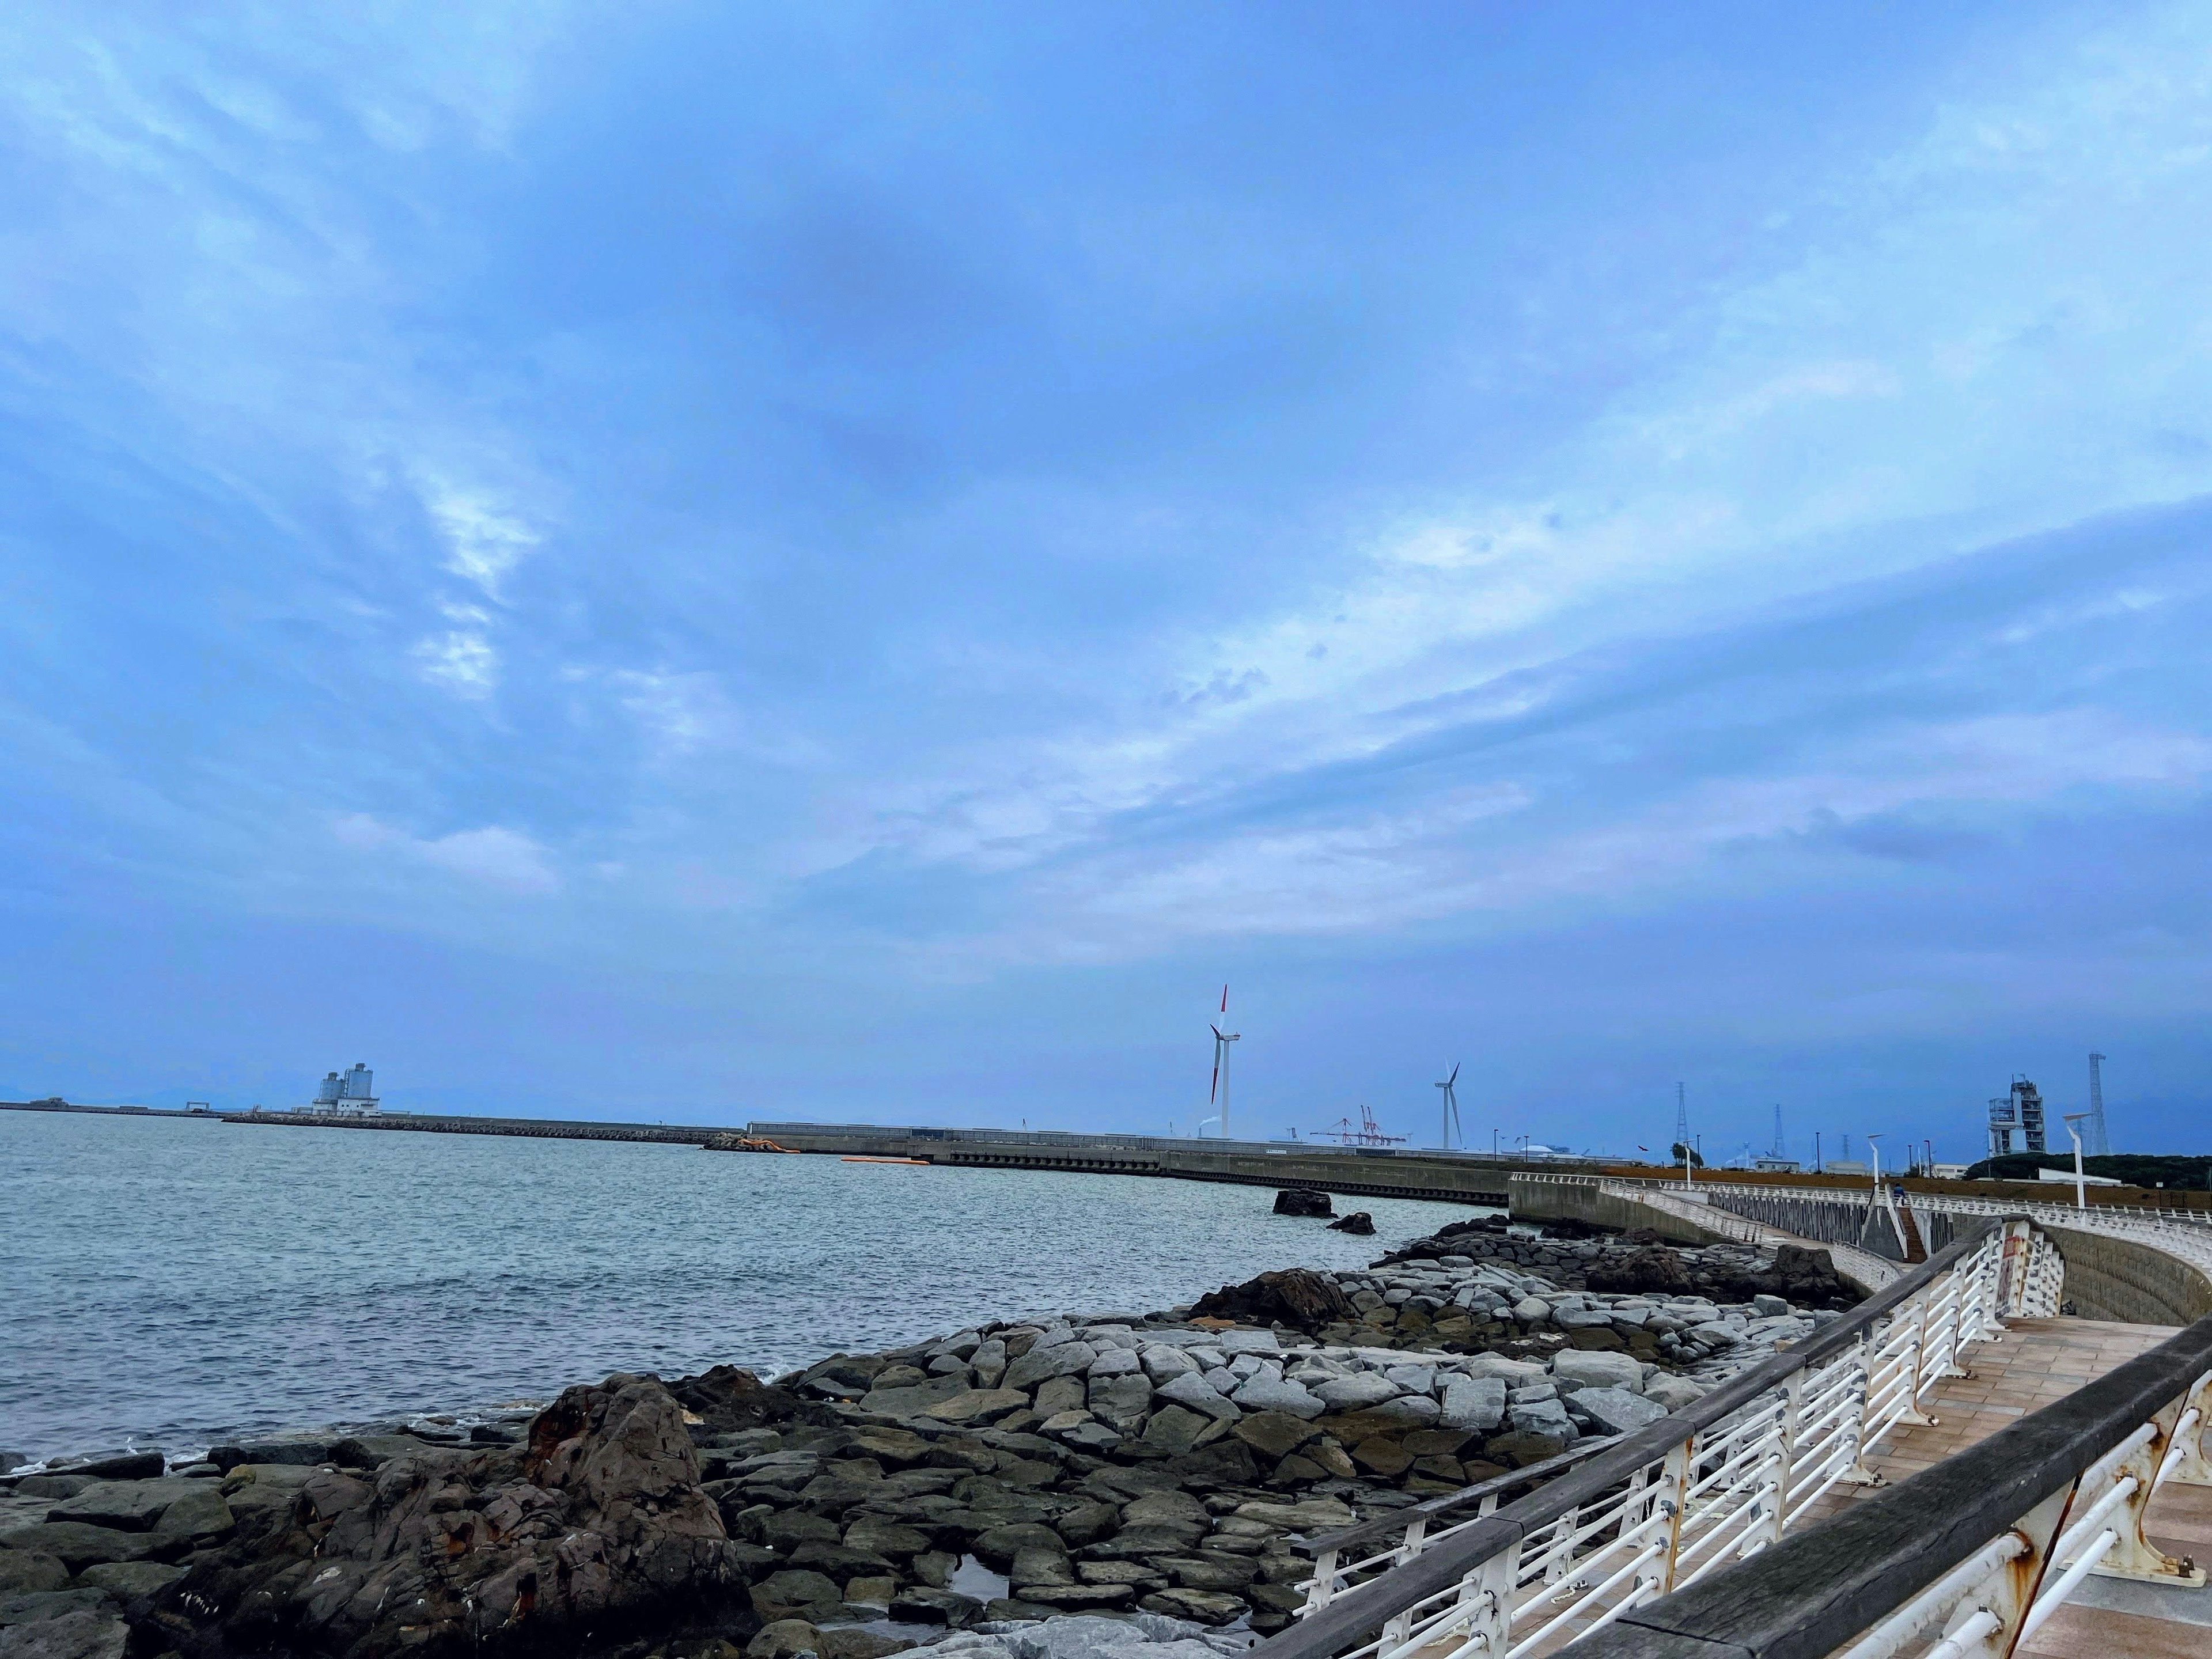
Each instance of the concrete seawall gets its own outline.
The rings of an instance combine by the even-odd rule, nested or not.
[[[2045,1224],[2039,1224],[2056,1243],[2065,1266],[2064,1296],[2081,1318],[2185,1327],[2212,1314],[2212,1282],[2186,1262],[2142,1243]]]

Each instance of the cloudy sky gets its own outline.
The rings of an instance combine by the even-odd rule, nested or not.
[[[0,1091],[289,1104],[328,1067],[368,1059],[395,1105],[696,1121],[785,1117],[1190,1129],[1206,1112],[1212,1001],[1231,985],[1236,1130],[1308,1133],[1358,1109],[1432,1143],[1437,1079],[1456,1060],[1468,1133],[1624,1150],[1667,1135],[1680,1079],[1708,1152],[1875,1130],[1970,1154],[1983,1100],[2024,1070],[2070,1109],[2100,1048],[2117,1145],[2203,1150],[2211,1073],[2212,12],[2202,7],[738,6],[33,4],[0,19]]]

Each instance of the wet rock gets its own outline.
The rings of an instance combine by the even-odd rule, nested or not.
[[[368,1477],[332,1468],[308,1472],[287,1504],[265,1510],[230,1543],[198,1558],[190,1576],[155,1599],[165,1645],[199,1645],[204,1626],[222,1624],[228,1642],[312,1653],[535,1650],[622,1632],[648,1633],[711,1613],[741,1595],[744,1571],[714,1502],[699,1488],[697,1454],[678,1402],[657,1379],[617,1375],[600,1385],[572,1388],[532,1422],[526,1447],[429,1450],[391,1460]],[[321,1564],[312,1577],[295,1569],[310,1558]]]
[[[69,1463],[66,1473],[97,1480],[124,1480],[158,1478],[165,1472],[166,1458],[161,1450],[149,1449],[100,1455]]]
[[[1334,1279],[1307,1269],[1293,1268],[1263,1273],[1241,1285],[1225,1286],[1200,1298],[1193,1307],[1192,1317],[1229,1319],[1262,1324],[1277,1322],[1310,1333],[1333,1322],[1356,1322],[1358,1315]]]
[[[890,1613],[893,1620],[906,1622],[948,1625],[957,1629],[973,1622],[983,1607],[977,1599],[945,1589],[920,1586],[905,1589],[891,1602]]]
[[[0,1659],[123,1659],[129,1639],[128,1626],[95,1592],[102,1605],[70,1608],[51,1616],[0,1627]]]
[[[1277,1411],[1264,1411],[1248,1415],[1234,1425],[1231,1432],[1256,1453],[1277,1460],[1302,1446],[1322,1433],[1311,1422],[1291,1413]]]
[[[1016,1387],[966,1390],[925,1407],[920,1414],[955,1424],[993,1422],[1030,1406],[1030,1396]]]
[[[60,1522],[21,1528],[0,1535],[0,1544],[12,1549],[57,1557],[74,1573],[97,1563],[144,1560],[159,1553],[182,1554],[185,1547],[149,1534],[127,1532],[73,1522]]]
[[[50,1553],[11,1548],[0,1548],[0,1600],[23,1594],[58,1590],[70,1577],[69,1570],[58,1558]]]
[[[1363,1237],[1372,1236],[1376,1230],[1370,1212],[1354,1212],[1330,1223],[1330,1230]]]
[[[788,1568],[773,1573],[751,1588],[749,1597],[754,1610],[764,1621],[774,1622],[792,1619],[802,1610],[810,1607],[830,1611],[840,1605],[842,1598],[836,1583],[822,1572],[810,1569]]]
[[[821,1636],[816,1626],[800,1619],[782,1619],[766,1623],[744,1648],[746,1659],[793,1659],[800,1654],[820,1654]]]
[[[1654,1243],[1625,1255],[1609,1255],[1600,1258],[1585,1273],[1586,1286],[1592,1291],[1619,1294],[1689,1295],[1696,1287],[1682,1256],[1673,1249]]]
[[[1240,1597],[1224,1593],[1180,1588],[1152,1593],[1143,1597],[1139,1604],[1148,1611],[1212,1626],[1225,1625],[1247,1612],[1247,1603]]]
[[[1273,1212],[1277,1215],[1312,1218],[1326,1218],[1334,1215],[1332,1199],[1329,1194],[1323,1190],[1292,1188],[1279,1190],[1275,1196]]]
[[[118,1603],[126,1605],[143,1596],[151,1595],[186,1575],[184,1567],[152,1561],[137,1562],[99,1564],[85,1569],[76,1582],[104,1590]]]

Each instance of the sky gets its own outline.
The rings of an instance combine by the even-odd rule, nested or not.
[[[1452,1066],[1468,1139],[1629,1152],[1671,1139],[1678,1081],[1708,1158],[1875,1133],[1974,1156],[1985,1103],[2022,1072],[2074,1111],[2100,1049],[2115,1150],[2205,1151],[2212,1114],[2212,9],[2202,6],[718,5],[26,3],[0,24],[0,1095],[230,1107],[303,1102],[325,1069],[367,1060],[395,1107],[702,1122],[786,1119],[1192,1131],[1211,1115],[1212,1018],[1229,987],[1231,1133],[1309,1135],[1359,1111],[1431,1146]]]

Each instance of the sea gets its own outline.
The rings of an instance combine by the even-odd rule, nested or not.
[[[834,1157],[711,1153],[680,1146],[228,1125],[219,1121],[0,1111],[0,1449],[34,1458],[127,1447],[189,1451],[245,1435],[513,1408],[620,1370],[680,1376],[727,1361],[772,1376],[841,1350],[863,1352],[1020,1314],[1161,1310],[1271,1268],[1364,1267],[1394,1243],[1480,1212],[1463,1206],[1361,1198],[1379,1231],[1366,1239],[1273,1213],[1268,1189],[1129,1176],[843,1163]]]

